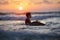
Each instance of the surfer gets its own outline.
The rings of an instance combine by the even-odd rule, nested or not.
[[[31,24],[30,17],[31,19],[31,13],[29,12],[26,13],[26,17],[25,24],[27,25]]]
[[[29,12],[26,13],[26,17],[25,24],[28,25],[33,25],[31,26],[35,25],[33,26],[45,25],[45,24],[40,22],[37,20],[33,22],[32,23],[30,19],[31,17],[31,13]]]

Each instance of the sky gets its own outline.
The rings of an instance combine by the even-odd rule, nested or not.
[[[45,12],[48,11],[46,12],[51,11],[60,11],[60,0],[0,0],[0,12],[30,12],[28,11],[33,12]]]

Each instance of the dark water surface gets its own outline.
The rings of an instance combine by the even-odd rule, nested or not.
[[[14,15],[0,15],[0,20],[1,18],[0,23],[0,40],[60,40],[60,13],[49,13],[41,14],[43,13],[39,14],[39,13],[36,14],[37,13],[33,14],[32,15],[31,21],[38,20],[41,22],[45,23],[47,25],[43,26],[33,26],[25,25],[24,21],[26,17],[24,16],[26,15],[18,15],[20,16]]]

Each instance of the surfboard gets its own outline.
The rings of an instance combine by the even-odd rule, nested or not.
[[[32,23],[28,25],[32,26],[42,26],[46,25],[46,24],[40,21],[34,21],[32,22],[30,22]]]

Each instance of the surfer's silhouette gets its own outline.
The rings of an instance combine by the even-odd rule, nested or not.
[[[29,12],[26,13],[26,17],[25,24],[27,25],[31,24],[30,17],[31,19],[31,13]]]
[[[31,17],[31,13],[29,12],[26,13],[26,17],[25,24],[28,25],[33,25],[37,26],[41,25],[45,25],[45,24],[40,22],[37,20],[33,22],[32,23],[30,19]]]

